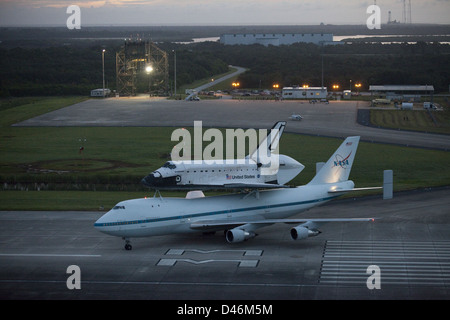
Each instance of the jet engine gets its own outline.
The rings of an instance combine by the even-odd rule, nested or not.
[[[293,228],[292,228],[290,232],[292,240],[300,240],[305,239],[309,237],[316,236],[321,232],[317,230],[311,230],[301,225],[298,226]]]
[[[244,230],[235,228],[235,229],[228,230],[226,233],[226,239],[228,243],[236,243],[244,241],[255,237],[256,235],[255,233],[246,231]]]

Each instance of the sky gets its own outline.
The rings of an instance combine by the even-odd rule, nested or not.
[[[82,0],[0,0],[0,26],[66,26],[66,22],[71,14],[65,12],[70,5],[79,5],[81,14],[81,27],[86,26],[104,25],[109,26],[137,25],[292,25],[343,24],[365,24],[370,15],[366,11],[369,5],[375,4],[373,0],[229,0]],[[450,24],[450,0],[410,0],[406,0],[407,8],[411,1],[411,17],[413,23],[427,23]],[[403,21],[403,0],[377,0],[376,4],[381,8],[381,22],[386,24],[388,17],[388,11],[392,11],[392,19]]]

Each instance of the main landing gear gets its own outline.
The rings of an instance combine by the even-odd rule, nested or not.
[[[124,248],[126,248],[124,249],[128,251],[132,250],[132,245],[130,243],[130,239],[123,237],[125,238],[121,238],[126,241]]]

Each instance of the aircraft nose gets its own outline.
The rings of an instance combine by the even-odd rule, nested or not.
[[[108,224],[108,220],[106,216],[109,214],[107,213],[106,213],[97,220],[94,224],[94,228],[100,231],[104,231],[103,230],[105,226],[107,222]]]
[[[161,178],[161,174],[158,172],[153,172],[155,173],[151,173],[142,179],[141,182],[144,185],[148,187],[153,187],[157,184],[157,180]]]

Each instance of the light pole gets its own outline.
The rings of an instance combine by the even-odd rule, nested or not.
[[[174,50],[172,50],[174,54],[174,88],[175,98],[176,100],[177,92],[177,79],[176,77],[177,73],[176,69],[177,65],[176,60],[176,51]]]
[[[102,52],[102,66],[103,82],[103,97],[105,97],[105,78],[104,63],[104,59],[105,49],[103,49]]]

